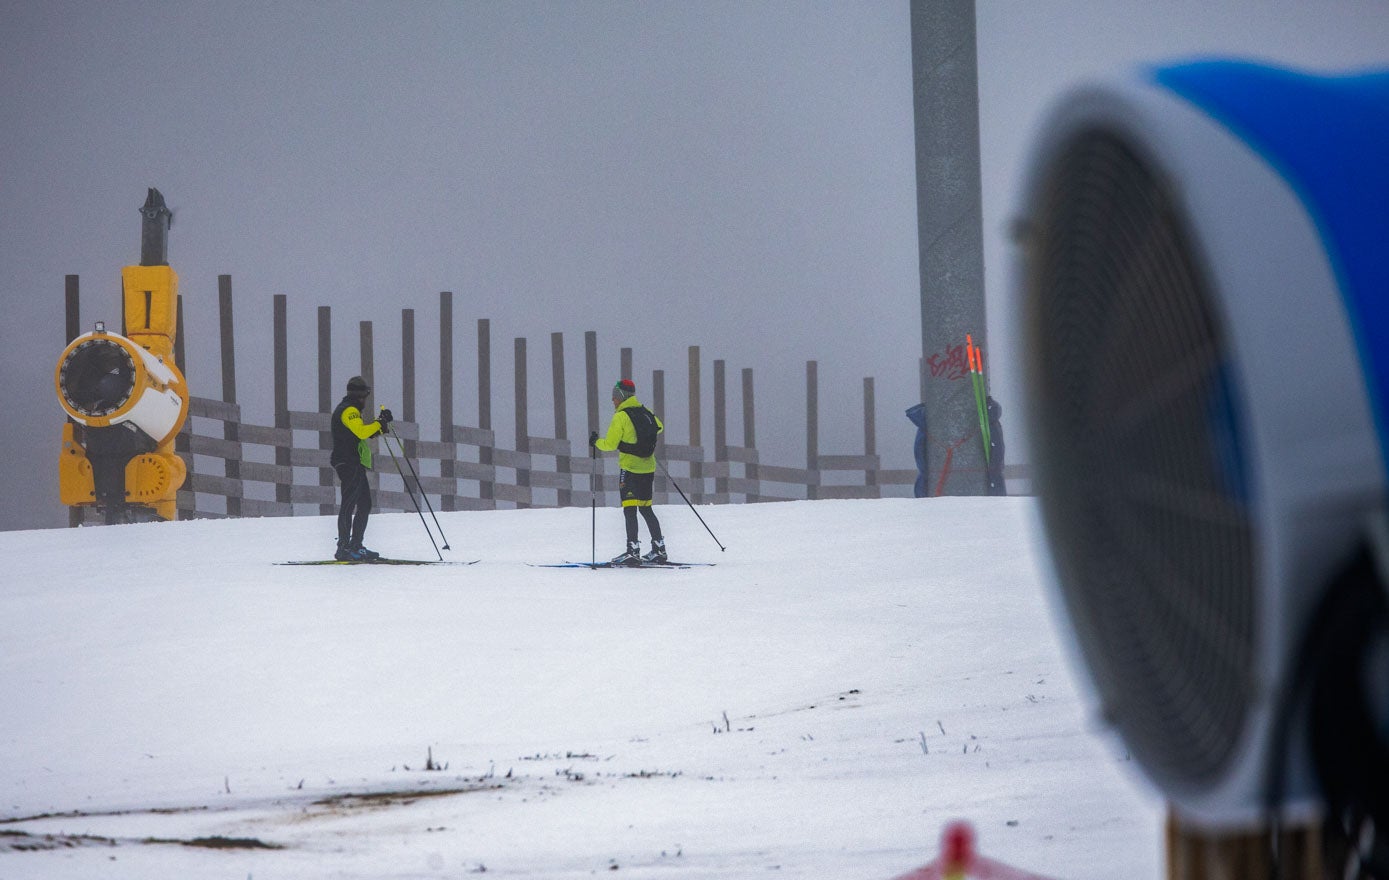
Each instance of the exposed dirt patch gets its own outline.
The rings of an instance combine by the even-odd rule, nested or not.
[[[0,832],[0,853],[13,852],[28,852],[70,849],[91,846],[111,847],[117,845],[117,841],[110,838],[88,835],[42,834],[30,834],[26,832],[6,830]]]
[[[241,850],[273,850],[284,849],[281,845],[262,841],[256,838],[231,838],[220,836],[194,838],[188,840],[174,839],[148,838],[140,842],[148,844],[169,844],[214,849]]]
[[[330,796],[312,801],[311,806],[338,812],[357,810],[381,809],[409,805],[422,800],[501,790],[502,784],[479,782],[461,787],[399,791],[387,791],[363,793],[349,792]]]
[[[52,819],[79,818],[93,818],[140,815],[177,815],[209,811],[209,807],[202,805],[197,806],[97,811],[86,811],[78,810],[44,813],[10,818],[0,819],[0,825],[7,825]]]
[[[449,787],[340,793],[311,799],[291,798],[227,806],[213,809],[207,806],[173,807],[103,811],[77,811],[55,812],[0,820],[0,826],[13,826],[19,823],[58,819],[177,815],[201,812],[223,814],[262,812],[296,821],[348,816],[356,812],[404,807],[426,800],[501,790],[505,787],[501,782],[486,777]],[[39,833],[0,827],[0,853],[47,851],[92,846],[173,845],[217,850],[240,851],[285,849],[284,845],[254,837],[204,836],[190,838],[148,837],[113,837],[56,833]]]
[[[93,835],[49,834],[33,834],[21,831],[7,830],[0,832],[0,853],[11,852],[35,852],[72,849],[91,846],[112,847],[127,845],[171,845],[228,850],[272,850],[283,849],[281,845],[270,843],[254,838],[233,838],[218,836],[183,839],[158,838],[122,839]]]

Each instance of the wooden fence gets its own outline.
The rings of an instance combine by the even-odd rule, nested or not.
[[[477,425],[459,424],[455,417],[453,293],[439,295],[438,435],[423,437],[417,411],[415,310],[402,309],[400,402],[393,427],[436,511],[589,505],[592,492],[601,506],[617,502],[615,464],[591,456],[586,437],[568,438],[565,339],[562,333],[550,334],[550,393],[556,437],[534,432],[529,422],[529,340],[513,339],[513,429],[508,443],[493,425],[492,340],[489,319],[476,321]],[[330,514],[336,511],[336,479],[328,463],[329,418],[349,374],[358,372],[374,387],[376,342],[371,321],[359,322],[360,367],[333,369],[331,308],[317,308],[317,412],[290,409],[287,300],[283,294],[273,297],[273,425],[257,425],[244,420],[238,397],[231,277],[218,278],[221,358],[221,399],[195,396],[177,446],[190,474],[176,501],[180,518]],[[806,459],[803,467],[763,463],[757,450],[753,370],[742,368],[736,404],[741,405],[742,443],[729,442],[727,417],[731,403],[726,362],[714,359],[708,401],[701,385],[701,349],[688,347],[688,413],[684,444],[664,433],[658,451],[656,503],[680,503],[679,490],[694,504],[911,496],[916,469],[883,469],[877,449],[874,379],[863,379],[863,448],[857,452],[821,453],[819,443],[818,364],[806,362]],[[597,333],[583,333],[587,422],[603,430],[609,421],[607,381],[599,378]],[[404,483],[386,448],[378,442],[373,483],[376,510],[415,510]],[[658,415],[667,413],[664,370],[655,370],[641,398]],[[68,332],[76,335],[77,277],[68,275]],[[703,407],[712,402],[712,438],[702,436]],[[621,348],[621,375],[632,376],[632,349]],[[175,356],[183,366],[183,330]],[[191,387],[207,387],[193,376]]]

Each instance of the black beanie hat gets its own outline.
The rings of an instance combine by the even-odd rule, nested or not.
[[[354,376],[347,382],[347,392],[350,394],[356,394],[361,395],[370,392],[370,388],[363,377],[359,376]]]

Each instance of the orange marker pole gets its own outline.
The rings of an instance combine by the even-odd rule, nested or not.
[[[990,455],[990,447],[983,376],[982,371],[982,358],[979,350],[973,343],[971,334],[967,334],[967,351],[974,394],[979,421],[985,462],[988,463]]]

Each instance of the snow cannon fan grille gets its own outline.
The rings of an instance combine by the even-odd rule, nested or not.
[[[64,399],[75,412],[87,417],[103,417],[117,411],[127,403],[136,390],[136,366],[130,353],[122,345],[108,337],[92,336],[74,347],[61,362],[59,368],[59,386]]]
[[[1029,347],[1040,502],[1065,603],[1106,714],[1141,763],[1177,789],[1200,790],[1231,762],[1254,697],[1255,566],[1246,496],[1245,470],[1227,342],[1183,218],[1164,180],[1132,145],[1105,129],[1074,134],[1043,172],[1041,198],[1028,246]]]

